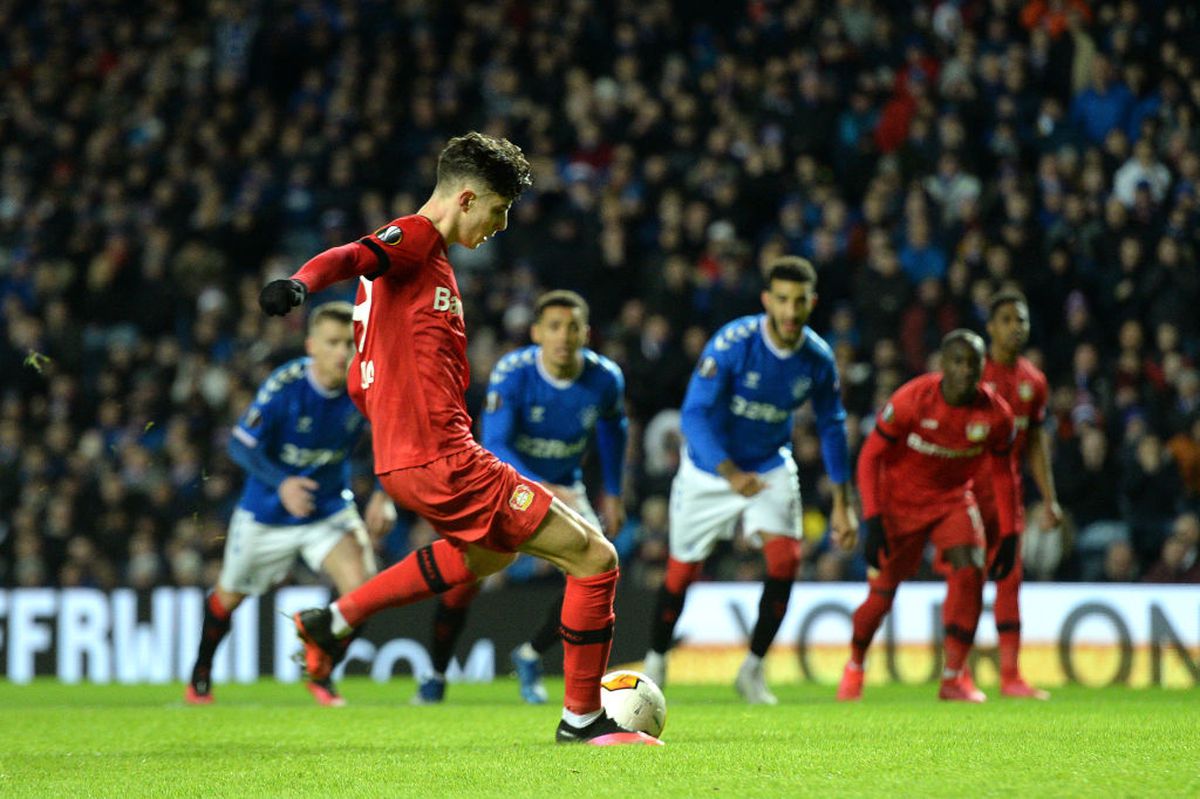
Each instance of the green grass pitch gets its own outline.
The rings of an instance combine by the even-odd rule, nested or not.
[[[342,686],[350,705],[340,709],[317,708],[298,684],[217,685],[218,704],[206,707],[184,706],[181,686],[65,686],[46,680],[23,686],[0,683],[0,796],[230,796],[599,797],[793,797],[797,796],[1002,797],[1200,796],[1200,691],[1061,688],[1047,704],[993,698],[983,706],[938,703],[935,686],[869,686],[862,704],[840,705],[827,685],[775,686],[783,704],[774,708],[744,706],[727,686],[669,686],[666,747],[595,748],[552,744],[558,708],[523,706],[510,679],[487,685],[453,685],[441,707],[409,707],[413,681],[400,678],[386,685],[352,678]],[[552,696],[561,696],[561,681],[549,685]]]

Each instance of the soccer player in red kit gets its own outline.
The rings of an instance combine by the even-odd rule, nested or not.
[[[450,140],[439,157],[434,192],[416,214],[399,218],[356,241],[319,253],[289,279],[273,281],[261,291],[260,304],[267,314],[284,315],[313,292],[354,276],[360,279],[354,313],[355,354],[350,366],[349,394],[372,425],[375,466],[382,487],[397,503],[427,518],[441,537],[328,606],[299,612],[293,620],[305,645],[306,670],[316,680],[328,674],[344,654],[350,638],[368,617],[385,608],[415,602],[494,573],[513,561],[518,551],[545,558],[567,574],[561,621],[564,650],[565,701],[556,741],[597,744],[660,743],[655,738],[621,728],[601,709],[600,680],[606,669],[614,622],[613,603],[618,572],[616,551],[603,534],[532,479],[523,476],[475,443],[464,399],[469,377],[462,304],[446,248],[454,242],[473,249],[506,228],[510,205],[531,182],[529,164],[519,148],[508,141],[473,132]]]
[[[1027,459],[1030,471],[1043,499],[1041,522],[1043,529],[1053,529],[1061,523],[1062,513],[1058,502],[1050,463],[1049,446],[1043,425],[1049,388],[1044,374],[1021,354],[1029,338],[1029,314],[1027,302],[1020,292],[1006,290],[997,293],[991,298],[987,327],[990,343],[982,379],[983,383],[1006,401],[1014,413],[1016,430],[1012,454],[1017,475],[1023,457]],[[1027,684],[1019,672],[1020,620],[1018,597],[1023,571],[1018,537],[1000,537],[1000,523],[992,482],[981,475],[976,481],[973,489],[982,514],[987,537],[990,574],[997,583],[993,612],[999,640],[1000,691],[1003,696],[1047,700],[1050,694]],[[1023,514],[1021,486],[1018,479],[1015,513]]]
[[[851,657],[844,670],[837,696],[842,701],[861,699],[865,657],[874,634],[891,607],[898,584],[916,574],[927,542],[935,543],[938,559],[948,567],[947,592],[943,607],[945,667],[939,693],[941,699],[974,702],[985,702],[986,696],[974,686],[965,667],[982,607],[985,532],[971,488],[984,463],[990,467],[1003,537],[1016,536],[1015,477],[1011,455],[1014,424],[1009,406],[981,382],[985,347],[979,335],[960,328],[947,334],[941,344],[941,371],[917,377],[899,388],[877,417],[875,428],[860,451],[857,478],[866,530],[865,557],[870,568],[868,599],[854,612]]]

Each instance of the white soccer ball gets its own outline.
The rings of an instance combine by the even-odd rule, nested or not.
[[[620,725],[634,731],[641,731],[655,737],[660,737],[666,721],[667,712],[666,701],[662,691],[649,677],[636,671],[618,670],[606,674],[601,681],[601,702],[608,715]]]

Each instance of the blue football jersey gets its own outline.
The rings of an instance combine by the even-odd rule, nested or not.
[[[682,432],[687,442],[688,456],[701,469],[716,474],[718,464],[729,458],[742,471],[765,472],[783,463],[783,458],[790,455],[794,411],[811,398],[828,474],[836,484],[848,480],[848,453],[838,374],[830,346],[808,327],[804,328],[803,343],[793,351],[782,351],[767,338],[765,313],[739,318],[725,325],[708,341],[689,383],[682,412]]]
[[[274,487],[248,473],[239,506],[249,511],[260,523],[274,525],[294,525],[310,523],[340,511],[354,500],[349,488],[350,472],[349,457],[365,426],[365,421],[344,389],[332,391],[320,387],[311,376],[310,358],[302,356],[277,368],[260,387],[254,400],[232,432],[237,441],[262,455],[283,473],[308,477],[317,482],[319,487],[315,494],[315,512],[309,517],[295,517],[285,510]]]
[[[620,368],[609,359],[589,349],[583,349],[583,370],[574,380],[558,380],[545,371],[538,357],[539,347],[535,345],[512,352],[500,360],[492,371],[482,427],[482,445],[527,476],[545,482],[569,485],[581,479],[581,461],[593,430],[620,427],[620,452],[612,452],[603,442],[612,438],[599,435],[601,465],[605,475],[606,491],[619,495],[624,423],[624,380]]]

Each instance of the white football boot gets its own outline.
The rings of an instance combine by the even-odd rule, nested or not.
[[[778,700],[775,695],[770,692],[765,683],[764,669],[762,660],[751,653],[740,667],[735,682],[735,689],[748,704],[778,705]]]

